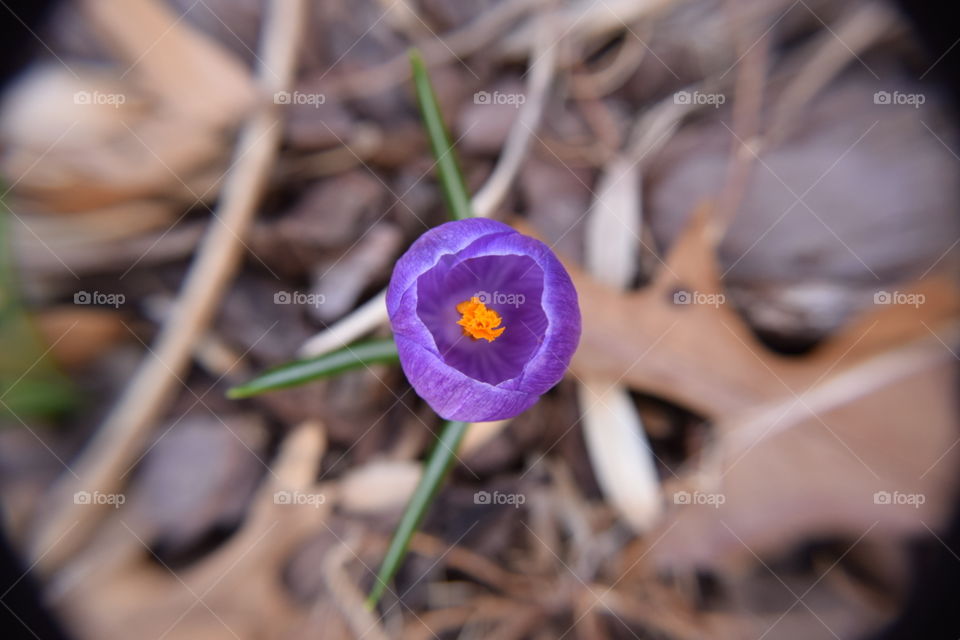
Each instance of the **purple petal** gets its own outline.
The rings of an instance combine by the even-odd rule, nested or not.
[[[396,263],[388,289],[386,302],[389,316],[393,315],[400,298],[421,274],[436,265],[442,256],[455,254],[468,245],[486,235],[500,233],[516,233],[511,227],[500,222],[482,218],[470,218],[470,219],[445,223],[431,229],[419,237]]]
[[[402,369],[419,395],[424,398],[437,414],[448,420],[459,420],[472,422],[505,419],[518,415],[534,404],[540,395],[505,389],[473,379],[444,363],[437,354],[413,340],[397,335],[396,340]]]

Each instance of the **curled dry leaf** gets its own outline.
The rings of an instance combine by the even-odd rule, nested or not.
[[[686,483],[674,490],[724,496],[722,503],[678,505],[664,522],[672,531],[653,552],[658,561],[676,568],[715,565],[747,557],[774,553],[802,540],[840,536],[855,540],[866,534],[923,534],[940,526],[955,497],[954,471],[958,460],[954,393],[958,379],[954,356],[935,338],[879,355],[822,382],[796,398],[784,399],[749,414],[726,419]]]
[[[741,568],[758,557],[772,557],[806,540],[843,538],[852,542],[925,534],[941,525],[954,499],[957,486],[951,475],[960,453],[956,446],[956,358],[949,345],[957,343],[960,297],[954,280],[935,274],[917,282],[898,285],[897,290],[925,301],[921,305],[881,304],[860,315],[807,356],[790,358],[772,353],[759,342],[733,308],[723,302],[714,257],[716,234],[707,205],[698,208],[652,285],[636,293],[620,293],[571,268],[584,311],[584,337],[572,367],[579,377],[625,371],[624,381],[634,389],[659,395],[700,412],[714,422],[714,436],[667,490],[667,502],[674,505],[652,536],[658,541],[651,555],[659,565],[683,571],[698,567]],[[717,304],[691,304],[692,294],[717,296]],[[880,620],[880,611],[873,610],[859,618]]]
[[[330,516],[330,503],[292,504],[276,499],[276,491],[300,492],[306,495],[322,495],[313,482],[326,445],[322,424],[306,423],[296,428],[283,442],[276,462],[257,493],[251,511],[240,530],[224,545],[187,568],[174,572],[154,559],[146,539],[137,538],[136,531],[125,525],[122,509],[105,525],[113,542],[123,546],[122,558],[111,557],[111,545],[100,546],[100,557],[85,556],[53,576],[56,605],[69,624],[86,630],[87,638],[126,638],[131,627],[151,636],[183,639],[194,637],[235,638],[234,627],[264,638],[290,634],[307,623],[308,612],[297,604],[275,573],[310,536],[315,536]],[[111,608],[98,607],[97,602],[115,603]],[[143,611],[142,602],[151,602],[150,611]],[[197,605],[198,596],[202,597],[203,607]]]
[[[81,2],[84,14],[96,32],[113,52],[124,71],[129,70],[133,83],[161,100],[164,109],[178,111],[189,120],[198,121],[215,128],[234,123],[248,110],[254,98],[254,88],[244,64],[213,40],[195,29],[176,15],[166,3],[155,0],[130,0],[118,5],[91,0]]]
[[[722,418],[791,394],[788,390],[805,390],[830,368],[850,365],[915,338],[929,336],[927,326],[936,326],[960,314],[960,293],[950,279],[933,274],[915,283],[900,287],[900,292],[923,295],[926,303],[917,307],[905,305],[881,305],[855,319],[806,358],[791,358],[775,354],[764,347],[729,303],[689,304],[686,296],[722,294],[714,257],[715,233],[708,205],[696,210],[687,228],[673,248],[653,283],[638,292],[622,293],[598,283],[574,265],[565,262],[579,294],[584,328],[580,346],[572,362],[573,373],[580,377],[591,376],[621,380],[632,389],[658,395],[710,418]]]
[[[5,97],[0,121],[4,122],[0,135],[7,150],[0,169],[16,183],[16,195],[30,200],[38,211],[73,211],[102,207],[145,197],[165,197],[189,202],[214,200],[226,157],[221,134],[235,126],[252,105],[255,95],[251,77],[241,61],[173,14],[168,6],[154,0],[135,0],[117,5],[93,1],[83,2],[83,16],[115,56],[116,66],[111,73],[78,65],[66,67],[41,62],[29,69]]]
[[[873,525],[888,532],[921,532],[924,520],[936,527],[952,498],[953,484],[945,474],[954,466],[956,413],[952,398],[956,367],[950,350],[960,309],[960,295],[953,280],[935,275],[898,289],[924,297],[925,305],[881,305],[851,322],[807,357],[789,358],[767,351],[729,304],[692,304],[682,296],[722,294],[714,261],[715,232],[707,205],[698,209],[652,285],[636,293],[620,293],[568,265],[582,301],[584,333],[572,370],[581,378],[622,374],[625,384],[639,391],[660,395],[714,420],[716,437],[707,445],[703,461],[686,470],[666,498],[674,503],[675,490],[725,496],[725,504],[697,504],[669,512],[662,529],[675,528],[659,547],[664,561],[675,567],[770,551],[812,536],[836,534],[858,537]],[[920,504],[883,505],[885,492],[925,496]],[[798,484],[793,478],[801,474],[810,479]]]

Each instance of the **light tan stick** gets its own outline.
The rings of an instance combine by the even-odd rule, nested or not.
[[[281,140],[281,125],[272,103],[264,100],[240,131],[233,164],[226,177],[222,197],[174,307],[155,344],[109,416],[74,465],[74,474],[64,478],[51,492],[50,510],[41,521],[29,552],[43,572],[51,571],[87,538],[96,523],[99,510],[91,504],[75,505],[73,495],[80,490],[109,493],[118,490],[122,476],[142,450],[154,420],[171,401],[189,364],[191,352],[208,325],[225,290],[238,267],[244,246],[242,240],[251,222]],[[271,96],[292,84],[305,0],[274,0],[270,5],[263,30],[258,77],[263,96]]]

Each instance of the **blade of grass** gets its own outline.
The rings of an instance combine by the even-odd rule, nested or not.
[[[232,388],[227,391],[228,398],[244,398],[275,390],[301,385],[320,378],[332,376],[354,368],[376,363],[390,363],[398,361],[397,347],[392,338],[357,343],[312,359],[297,361],[272,369],[244,384]]]
[[[444,424],[436,444],[428,458],[421,478],[399,522],[378,573],[373,587],[366,601],[367,609],[373,610],[405,558],[411,538],[419,527],[428,509],[451,467],[460,443],[470,423],[466,422],[449,421]]]
[[[424,124],[437,165],[437,170],[443,194],[449,212],[453,220],[467,219],[473,216],[469,194],[452,145],[442,118],[441,112],[421,54],[416,50],[412,50],[409,55],[412,67],[412,72],[416,95]]]
[[[78,405],[81,398],[74,390],[68,378],[60,370],[22,301],[12,253],[11,222],[12,213],[5,202],[0,202],[0,354],[0,418],[14,417],[22,425],[24,417],[54,417],[69,411]]]

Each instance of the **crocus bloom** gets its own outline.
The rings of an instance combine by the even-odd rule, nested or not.
[[[561,379],[578,344],[581,326],[577,295],[567,272],[548,246],[493,220],[476,218],[445,223],[424,233],[396,263],[386,300],[402,367],[413,388],[442,417],[449,420],[484,421],[513,417],[528,408]]]

